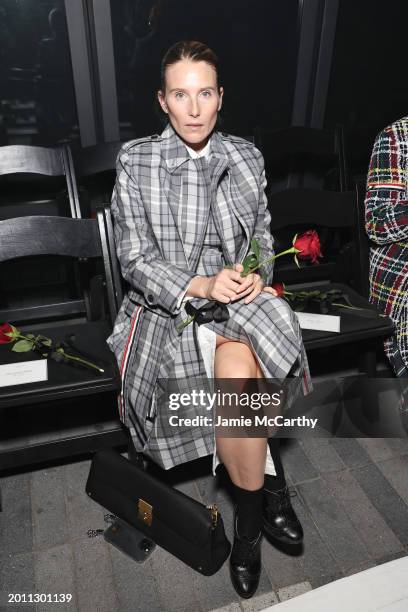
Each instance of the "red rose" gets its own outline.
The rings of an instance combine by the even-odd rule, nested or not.
[[[298,258],[303,259],[310,259],[313,264],[319,263],[318,258],[323,256],[321,252],[321,248],[319,236],[315,230],[308,230],[297,238],[293,246],[300,251],[297,255]]]
[[[278,298],[279,297],[283,297],[285,293],[285,287],[284,283],[274,283],[270,286],[272,286],[272,288],[276,290]]]
[[[3,323],[5,324],[0,325],[0,344],[5,344],[13,341],[13,338],[7,335],[6,334],[14,332],[14,328],[9,324],[7,323]]]

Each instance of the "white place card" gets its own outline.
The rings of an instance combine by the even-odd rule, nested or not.
[[[38,360],[28,361],[23,362],[0,365],[0,387],[43,381],[48,380],[47,359],[42,359]]]
[[[334,315],[329,315],[319,314],[300,312],[296,312],[301,328],[304,329],[326,331],[340,333],[340,316]]]

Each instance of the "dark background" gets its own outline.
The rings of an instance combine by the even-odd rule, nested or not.
[[[324,127],[344,126],[349,165],[353,176],[361,179],[365,175],[374,138],[377,132],[395,119],[408,114],[408,95],[406,65],[407,0],[262,0],[54,0],[0,0],[0,144],[29,144],[50,145],[69,141],[74,148],[111,140],[125,140],[161,131],[155,104],[155,91],[159,85],[159,66],[162,55],[171,44],[185,38],[201,40],[213,48],[220,58],[222,83],[224,87],[223,130],[244,136],[252,134],[256,126],[278,129],[293,125]]]

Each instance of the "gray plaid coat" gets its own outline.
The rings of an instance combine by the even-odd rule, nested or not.
[[[122,391],[119,398],[120,419],[131,431],[136,448],[166,469],[214,452],[214,427],[202,425],[175,430],[169,427],[165,388],[168,380],[174,381],[171,391],[183,392],[193,387],[213,391],[212,382],[207,379],[195,325],[191,324],[180,333],[176,329],[187,317],[181,300],[199,265],[209,275],[214,275],[227,264],[242,262],[250,247],[251,238],[256,237],[260,245],[262,260],[273,253],[273,240],[269,231],[270,219],[264,190],[266,185],[263,158],[253,144],[241,138],[216,132],[211,136],[211,156],[209,162],[190,158],[185,145],[169,124],[162,134],[134,140],[124,144],[117,157],[117,176],[111,207],[114,220],[115,239],[121,272],[132,288],[125,297],[108,342],[118,361],[122,378]],[[286,402],[288,407],[298,394],[300,383],[305,394],[311,390],[309,370],[297,318],[284,300],[263,292],[248,305],[239,300],[229,305],[230,319],[222,323],[209,322],[208,327],[221,335],[245,342],[252,347],[267,378],[282,379],[293,374],[297,382],[291,389]],[[202,248],[211,206],[222,247],[217,256],[209,255]],[[235,236],[229,222],[232,210],[246,235]],[[264,270],[268,284],[272,283],[273,263]],[[208,300],[193,298],[192,304],[199,307]]]

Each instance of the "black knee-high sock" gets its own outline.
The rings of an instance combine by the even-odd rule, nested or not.
[[[268,444],[275,467],[276,477],[265,473],[265,480],[264,487],[268,489],[273,491],[281,489],[285,487],[286,483],[283,466],[281,461],[279,444],[280,442],[279,438],[272,437],[268,439]]]
[[[262,511],[263,487],[254,491],[243,489],[232,483],[235,501],[237,505],[237,527],[238,535],[242,537],[244,536],[251,540],[255,539],[258,535],[262,527]]]

